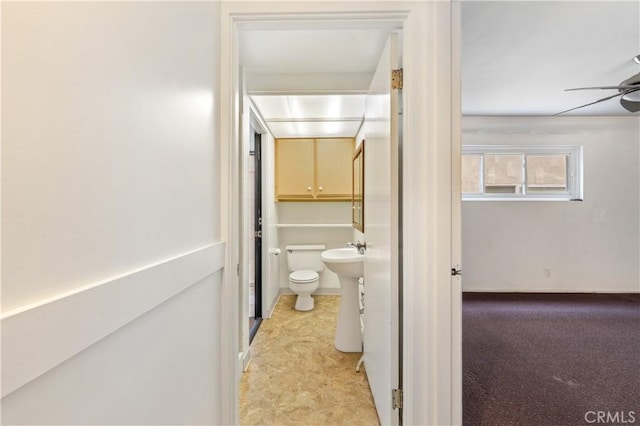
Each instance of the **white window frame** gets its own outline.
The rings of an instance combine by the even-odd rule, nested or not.
[[[497,193],[462,193],[462,201],[583,201],[583,147],[566,145],[525,146],[507,145],[462,145],[462,155],[481,155],[480,168],[480,187],[484,189],[484,154],[503,154],[523,155],[523,169],[524,183],[523,193],[519,194]],[[530,194],[526,193],[527,184],[526,165],[526,155],[568,155],[567,174],[567,190],[561,193],[544,193],[536,192]]]

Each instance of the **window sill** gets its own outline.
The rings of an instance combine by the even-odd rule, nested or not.
[[[514,197],[510,198],[506,197],[481,197],[467,198],[463,197],[462,200],[463,202],[470,201],[476,202],[477,201],[500,201],[507,202],[518,201],[516,202],[525,201],[544,201],[559,202],[576,201],[580,202],[584,200],[579,198],[561,197]]]

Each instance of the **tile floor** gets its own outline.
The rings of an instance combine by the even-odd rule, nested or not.
[[[315,309],[308,312],[294,311],[295,297],[283,295],[280,300],[270,320],[264,320],[251,346],[252,359],[248,371],[243,374],[240,386],[240,420],[242,425],[379,425],[364,369],[359,373],[354,370],[361,353],[341,353],[334,348],[334,335],[339,303],[339,296],[315,296]]]

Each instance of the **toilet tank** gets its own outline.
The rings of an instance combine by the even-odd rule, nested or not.
[[[324,268],[324,264],[322,263],[320,255],[325,249],[325,245],[291,245],[286,246],[288,267],[289,271],[308,270],[312,270],[318,272],[322,271]]]

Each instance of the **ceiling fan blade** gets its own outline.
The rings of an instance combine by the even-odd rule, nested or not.
[[[573,88],[569,89],[565,89],[565,91],[587,90],[591,90],[604,89],[608,90],[619,89],[617,90],[624,89],[629,89],[638,88],[638,86],[636,85],[620,85],[616,86],[611,86],[593,87]]]
[[[622,92],[616,93],[616,94],[599,99],[593,102],[576,107],[566,110],[552,115],[554,116],[558,116],[558,115],[588,106],[596,104],[616,97],[622,96],[635,91],[640,90],[640,88],[635,87],[632,89],[626,90]]]

